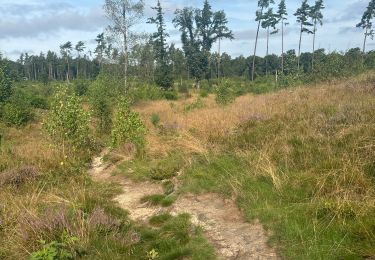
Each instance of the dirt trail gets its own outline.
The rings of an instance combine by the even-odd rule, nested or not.
[[[267,235],[261,224],[256,222],[252,223],[245,222],[241,213],[233,201],[229,200],[225,200],[216,194],[211,193],[202,195],[187,195],[179,196],[175,203],[169,208],[164,208],[156,206],[151,206],[147,203],[143,204],[140,201],[144,196],[164,193],[161,185],[149,182],[137,183],[118,176],[113,176],[111,173],[116,169],[117,165],[112,165],[103,163],[102,159],[106,152],[103,152],[101,155],[93,160],[90,173],[94,180],[99,181],[106,181],[120,183],[123,189],[123,193],[114,199],[121,207],[129,211],[131,220],[145,222],[152,216],[164,212],[168,212],[174,215],[182,213],[189,213],[192,218],[192,223],[202,227],[206,237],[216,249],[217,253],[219,259],[279,259],[274,249],[270,248],[267,244]]]

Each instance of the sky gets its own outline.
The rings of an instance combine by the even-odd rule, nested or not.
[[[104,31],[109,23],[103,11],[104,0],[0,0],[0,52],[9,59],[15,60],[24,52],[37,55],[41,52],[45,53],[49,50],[59,52],[59,46],[63,43],[70,41],[74,44],[81,40],[87,44],[87,51],[95,49],[95,36]],[[338,51],[345,51],[350,48],[362,46],[363,38],[363,33],[362,29],[355,28],[370,0],[325,0],[324,25],[318,28],[316,44],[316,48],[325,48],[327,52]],[[254,19],[257,8],[257,0],[210,0],[213,11],[224,10],[229,21],[228,26],[234,33],[235,40],[223,40],[221,44],[221,50],[234,57],[242,55],[246,57],[252,55],[254,46],[257,24]],[[181,47],[179,31],[173,27],[172,21],[176,9],[189,6],[202,8],[203,0],[160,0],[165,12],[170,43],[175,43],[177,47]],[[293,15],[301,3],[301,0],[286,0],[289,17],[289,24],[286,29],[285,42],[285,49],[297,49],[299,37],[298,26]],[[138,31],[148,33],[153,31],[154,27],[146,22],[146,18],[154,16],[154,11],[150,8],[156,5],[156,0],[145,0],[146,5],[144,21],[134,29]],[[281,35],[277,34],[270,37],[270,53],[281,54]],[[266,52],[266,32],[261,30],[257,55],[264,56]],[[303,35],[302,51],[312,51],[312,35]],[[368,41],[367,50],[375,49],[375,42]],[[217,51],[218,45],[214,44],[213,51]],[[309,0],[310,4],[314,4],[314,0]]]

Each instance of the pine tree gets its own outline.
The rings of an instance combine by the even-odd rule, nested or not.
[[[300,29],[299,48],[297,62],[297,66],[299,72],[300,69],[300,62],[301,50],[302,34],[305,32],[309,34],[310,34],[314,33],[309,29],[313,24],[308,21],[310,17],[310,13],[311,9],[307,1],[308,0],[304,0],[302,3],[301,7],[297,9],[296,13],[293,15],[295,15],[297,19],[297,23],[301,24],[300,25]]]
[[[265,56],[266,66],[266,75],[268,75],[268,64],[269,46],[269,40],[270,34],[274,34],[278,32],[278,30],[276,30],[276,26],[278,22],[277,16],[273,13],[273,9],[271,8],[269,8],[267,12],[263,15],[261,24],[262,28],[266,29],[267,31],[266,58]],[[272,27],[273,31],[271,32],[270,30]]]
[[[364,29],[364,39],[362,51],[364,56],[366,50],[366,46],[367,38],[370,37],[371,37],[372,40],[374,36],[374,31],[372,28],[372,19],[374,18],[375,14],[375,0],[371,0],[361,19],[360,23],[357,24],[356,27]]]
[[[100,33],[102,34],[97,35],[97,37],[95,40],[97,44],[94,53],[98,56],[96,57],[99,63],[99,66],[102,67],[103,62],[104,58],[104,54],[107,47],[105,38],[104,33]]]
[[[285,0],[281,0],[280,5],[279,3],[277,15],[279,20],[280,23],[281,21],[281,28],[282,42],[282,46],[281,63],[281,70],[283,74],[284,72],[284,26],[285,26],[289,23],[286,23],[287,18],[288,14],[286,8]]]
[[[263,19],[263,15],[264,9],[268,8],[271,5],[269,4],[274,4],[274,0],[258,0],[258,6],[260,9],[256,11],[256,17],[255,21],[259,22],[258,23],[257,31],[256,36],[254,51],[252,66],[252,81],[254,80],[255,70],[255,65],[257,46],[258,40],[260,27]]]
[[[77,79],[79,76],[79,63],[81,56],[81,54],[84,50],[86,48],[84,42],[82,41],[80,41],[76,44],[75,49],[77,52],[77,58],[76,73]]]
[[[66,78],[69,83],[70,77],[70,65],[69,61],[72,49],[72,43],[69,41],[64,44],[60,46],[60,51],[67,64],[67,67]],[[34,72],[36,71],[34,68]]]
[[[322,11],[325,7],[324,8],[323,0],[318,0],[314,3],[316,4],[311,8],[311,16],[312,22],[314,26],[313,33],[313,43],[312,62],[312,71],[314,68],[314,59],[315,47],[315,43],[317,27],[318,24],[322,26],[323,24],[323,16]]]
[[[151,8],[157,12],[156,17],[152,18],[149,18],[148,23],[155,24],[157,28],[157,32],[154,33],[151,37],[151,42],[153,43],[155,54],[155,58],[157,62],[156,77],[156,83],[160,86],[165,89],[169,89],[173,86],[172,71],[170,69],[168,58],[168,46],[166,42],[166,38],[170,36],[166,31],[166,27],[164,19],[164,14],[159,0],[158,0],[157,5],[158,6]]]

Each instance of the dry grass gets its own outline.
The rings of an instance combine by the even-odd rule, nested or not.
[[[354,79],[323,85],[292,89],[257,96],[249,95],[239,97],[231,104],[224,107],[216,104],[213,96],[203,99],[204,107],[187,112],[183,108],[196,101],[196,95],[184,101],[168,101],[146,102],[137,105],[135,109],[140,113],[150,130],[148,137],[148,147],[151,154],[158,156],[177,149],[186,155],[195,154],[219,153],[228,150],[228,140],[234,139],[249,127],[259,124],[270,125],[264,129],[264,133],[257,133],[256,144],[252,144],[244,150],[239,150],[238,155],[248,161],[253,174],[270,178],[277,190],[281,190],[283,186],[290,182],[288,175],[280,173],[277,169],[281,162],[287,168],[297,167],[298,169],[311,171],[316,187],[314,196],[317,200],[334,201],[339,210],[343,204],[355,206],[357,214],[363,215],[372,210],[375,204],[373,183],[363,171],[363,167],[375,156],[375,108],[375,94],[373,86],[374,78],[373,74],[366,74]],[[333,165],[319,166],[320,161],[316,161],[316,165],[311,165],[316,159],[316,154],[302,152],[298,161],[295,154],[295,145],[307,143],[315,139],[317,152],[333,157],[325,163]],[[159,114],[161,127],[154,127],[149,120],[152,114]],[[350,142],[349,150],[333,150],[340,141],[345,146]],[[336,153],[342,155],[342,159],[338,161]],[[272,132],[271,140],[268,131]],[[254,151],[257,155],[254,160]]]

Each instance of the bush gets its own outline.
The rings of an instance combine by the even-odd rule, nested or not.
[[[15,93],[9,98],[7,103],[3,106],[2,111],[2,117],[5,123],[10,124],[8,125],[20,126],[26,124],[32,117],[32,108],[30,102],[29,96],[25,94],[25,93],[21,91],[18,91]]]
[[[110,97],[107,90],[105,85],[100,81],[96,81],[91,84],[89,93],[90,97],[90,101],[91,103],[94,116],[98,119],[98,125],[97,129],[99,133],[109,133],[112,125],[112,110],[111,106]]]
[[[208,97],[209,93],[208,90],[204,89],[201,89],[200,92],[200,97],[204,98]]]
[[[52,241],[51,243],[47,244],[46,245],[46,241],[42,240],[40,242],[43,246],[43,248],[36,252],[32,253],[30,259],[33,260],[41,260],[52,259],[66,260],[75,259],[77,256],[76,250],[74,248],[75,244],[78,242],[78,238],[68,235],[65,231],[61,237],[61,241]]]
[[[217,89],[216,92],[216,97],[215,99],[218,104],[222,105],[226,105],[234,101],[234,95],[229,82],[227,80],[224,84],[220,84]]]
[[[154,114],[151,115],[150,120],[151,122],[155,127],[158,126],[158,125],[160,121],[160,119],[159,115],[154,113]]]
[[[48,100],[42,97],[37,95],[34,95],[30,97],[30,102],[32,106],[32,107],[40,109],[48,109],[49,107]]]
[[[88,90],[88,85],[89,85],[87,81],[85,80],[76,80],[74,83],[74,90],[76,95],[78,96],[82,96],[86,94]]]
[[[67,143],[75,148],[85,148],[90,144],[89,133],[89,114],[82,108],[80,99],[75,94],[69,94],[66,87],[61,87],[56,93],[52,100],[51,111],[44,124],[45,128],[51,137],[56,141],[64,145]]]
[[[7,74],[4,68],[0,67],[0,102],[4,102],[5,101],[11,96],[12,92],[12,86],[10,78]]]
[[[178,100],[178,93],[172,90],[173,91],[166,91],[165,90],[164,95],[167,100]]]
[[[114,119],[112,131],[112,147],[117,147],[127,142],[133,143],[137,148],[137,153],[143,152],[144,147],[145,143],[145,139],[146,129],[138,113],[134,112],[130,110],[129,101],[125,98],[121,98],[118,104]]]
[[[163,99],[164,97],[164,92],[160,87],[153,85],[149,85],[139,84],[141,85],[133,86],[129,91],[129,95],[132,101],[135,102],[143,100],[154,100]]]
[[[173,84],[173,79],[171,71],[171,67],[165,64],[161,64],[163,65],[157,67],[155,71],[155,80],[156,84],[165,90],[168,90],[172,88],[174,83]]]

